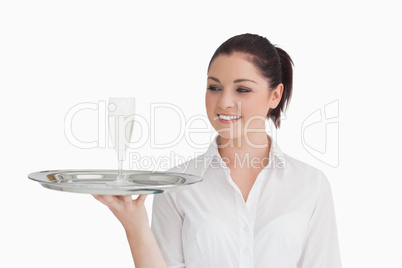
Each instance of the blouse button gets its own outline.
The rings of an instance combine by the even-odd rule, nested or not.
[[[247,255],[249,255],[249,249],[247,248],[244,249],[244,254]]]

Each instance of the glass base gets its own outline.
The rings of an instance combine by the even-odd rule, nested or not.
[[[107,182],[106,185],[110,187],[127,187],[135,185],[135,183],[128,181],[123,179],[123,180],[116,179],[115,181]]]

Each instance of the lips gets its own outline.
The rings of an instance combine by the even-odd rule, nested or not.
[[[242,118],[242,116],[238,116],[229,114],[217,114],[220,122],[225,123],[231,123],[236,121]]]

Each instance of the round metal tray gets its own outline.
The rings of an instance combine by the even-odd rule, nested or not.
[[[131,170],[124,170],[123,173],[125,183],[120,185],[110,185],[117,178],[117,170],[52,170],[29,173],[28,178],[39,183],[46,188],[61,191],[92,194],[107,195],[127,195],[150,194],[167,193],[185,189],[197,182],[203,181],[201,178],[191,174],[167,172],[158,172]]]

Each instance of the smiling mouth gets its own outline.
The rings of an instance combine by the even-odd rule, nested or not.
[[[227,121],[236,120],[241,119],[242,117],[242,116],[226,115],[217,114],[219,119]]]

